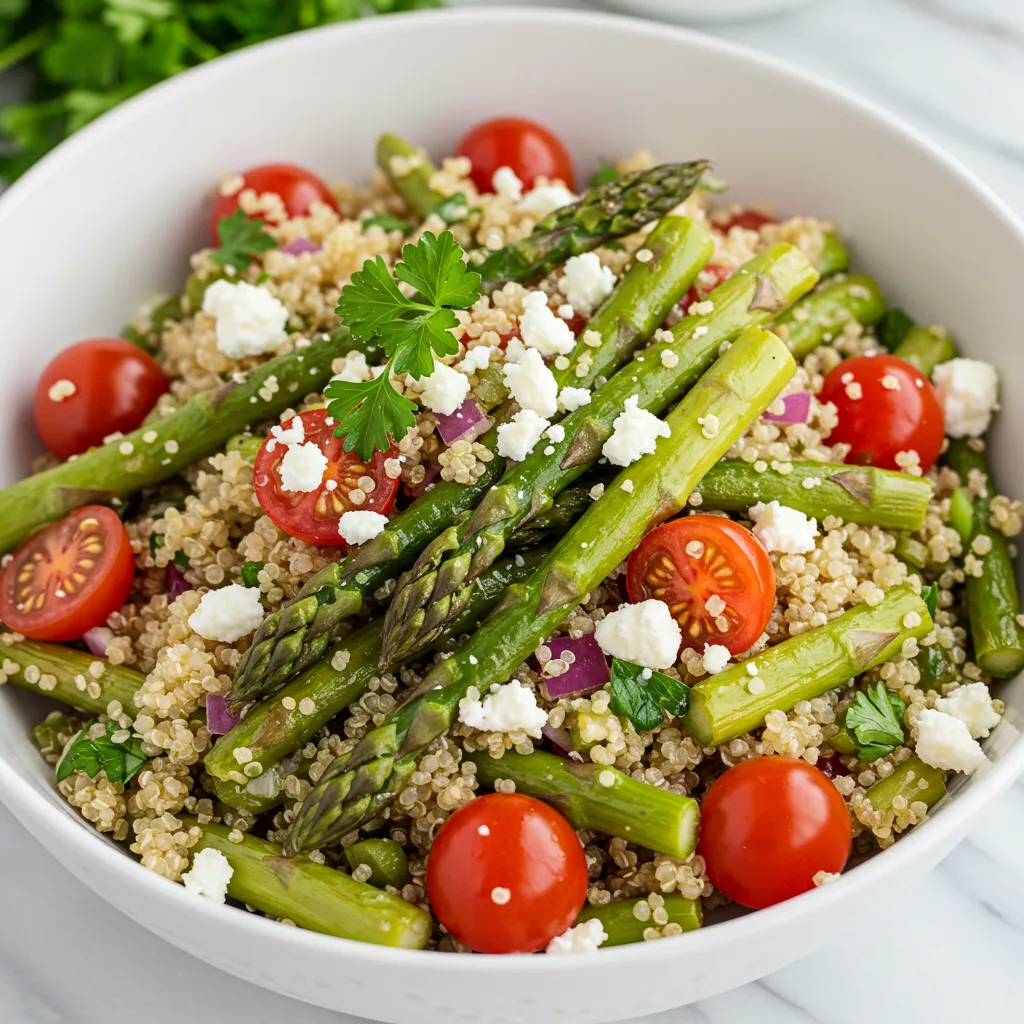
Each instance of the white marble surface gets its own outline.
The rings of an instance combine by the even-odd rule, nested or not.
[[[885,917],[864,920],[855,934],[827,934],[818,953],[757,983],[683,1009],[666,1012],[633,1024],[746,1024],[862,1024],[867,1018],[943,1023],[979,1019],[991,1024],[1022,1020],[1024,1008],[1024,782],[1020,782],[977,822],[970,836],[940,866],[909,889]],[[761,49],[855,89],[918,126],[956,154],[1024,215],[1024,2],[1020,0],[823,0],[794,15],[719,29],[719,34]],[[161,942],[103,903],[56,863],[0,807],[0,1021],[12,1024],[97,1024],[138,1019],[137,999],[191,989],[190,1024],[212,1024],[244,1019],[249,1024],[357,1024],[354,1019],[292,1002],[228,977]],[[587,7],[586,0],[533,0],[536,6]]]

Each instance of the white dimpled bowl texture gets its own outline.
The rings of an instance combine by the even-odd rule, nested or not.
[[[857,265],[878,276],[888,297],[925,322],[946,323],[967,353],[995,362],[1009,388],[1024,378],[1017,295],[1024,277],[1024,229],[999,201],[944,153],[879,110],[784,65],[713,39],[624,17],[505,9],[391,17],[319,30],[256,47],[181,76],[125,104],[63,145],[0,199],[0,336],[4,372],[0,380],[0,467],[6,484],[27,471],[34,449],[29,404],[38,372],[53,353],[82,337],[116,333],[143,294],[181,287],[189,253],[207,241],[207,193],[219,173],[270,160],[295,160],[332,179],[368,177],[377,133],[391,129],[423,143],[438,157],[451,151],[466,126],[495,114],[517,113],[546,122],[566,141],[581,171],[645,146],[664,159],[711,158],[735,199],[836,219],[847,236]],[[761,976],[807,953],[824,937],[869,918],[963,838],[977,812],[1024,768],[1024,745],[1018,736],[1024,689],[1019,680],[998,687],[1008,714],[985,746],[991,763],[958,785],[925,826],[831,884],[769,910],[743,915],[675,939],[572,956],[462,956],[392,950],[304,932],[199,899],[149,872],[91,831],[54,791],[52,775],[27,737],[43,706],[39,699],[7,685],[0,692],[0,797],[52,855],[129,917],[210,964],[286,995],[371,1018],[397,1022],[595,1022],[630,1018],[697,1000]],[[1024,459],[1014,439],[1024,433],[1024,403],[1006,396],[993,439],[994,466],[1004,490],[1024,494]]]

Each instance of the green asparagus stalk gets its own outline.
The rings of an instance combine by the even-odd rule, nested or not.
[[[892,809],[894,797],[901,796],[909,803],[921,801],[931,808],[946,792],[943,773],[924,763],[917,755],[913,755],[895,768],[889,776],[881,779],[868,788],[866,795],[876,811],[884,812]]]
[[[849,252],[839,236],[834,233],[826,233],[824,236],[822,250],[816,265],[822,280],[839,273],[844,272],[849,268],[850,260]]]
[[[234,869],[228,885],[229,896],[274,917],[285,918],[306,929],[347,939],[401,948],[422,949],[432,932],[432,919],[428,913],[399,897],[353,879],[345,873],[310,861],[283,858],[279,845],[245,834],[239,842],[231,842],[228,826],[209,823],[200,825],[202,837],[192,851],[192,856],[205,849],[218,850]],[[187,829],[199,823],[184,815],[181,820]]]
[[[687,317],[673,328],[669,338],[660,340],[627,365],[593,395],[591,402],[564,418],[565,439],[534,450],[524,461],[509,468],[500,482],[488,491],[472,516],[438,535],[400,581],[385,620],[382,657],[410,656],[427,647],[433,634],[470,599],[474,579],[500,554],[513,531],[549,506],[555,494],[595,463],[627,399],[636,395],[639,407],[658,414],[688,388],[713,361],[721,346],[749,327],[768,322],[813,285],[818,276],[801,252],[785,244],[767,248],[715,290],[713,313]]]
[[[385,133],[378,139],[376,157],[378,166],[415,215],[423,221],[445,197],[431,187],[430,182],[435,169],[426,154],[395,134]]]
[[[838,516],[848,522],[896,529],[919,530],[923,525],[933,487],[928,480],[882,469],[802,461],[790,463],[791,471],[784,475],[771,468],[761,472],[742,460],[724,460],[711,469],[698,487],[702,499],[701,508],[745,512],[755,503],[775,500],[821,520],[828,516]],[[817,482],[809,487],[805,481]]]
[[[258,630],[251,647],[239,665],[229,702],[236,713],[246,702],[276,691],[285,681],[317,661],[348,618],[360,611],[364,598],[407,568],[429,541],[451,529],[463,514],[471,510],[503,473],[506,461],[498,455],[496,425],[480,440],[495,456],[474,484],[438,483],[391,523],[379,536],[364,544],[343,562],[332,564],[310,579],[293,601],[268,616]],[[581,377],[570,376],[574,386],[589,387],[600,373],[628,359],[633,350],[649,338],[709,258],[710,244],[706,231],[686,218],[666,217],[650,234],[648,242],[656,256],[647,264],[637,263],[624,276],[588,326],[600,340],[597,346],[584,346],[591,357],[590,369]]]
[[[50,713],[45,720],[32,727],[31,734],[33,743],[49,763],[56,764],[66,744],[79,733],[82,727],[81,718],[74,721],[62,712],[56,711]]]
[[[483,785],[493,788],[496,781],[502,779],[514,781],[517,791],[546,801],[560,811],[575,828],[592,830],[620,837],[645,848],[684,860],[694,851],[698,835],[699,807],[697,801],[634,779],[617,769],[590,762],[578,763],[539,750],[525,756],[508,750],[499,760],[483,751],[465,755],[477,766],[477,776]]]
[[[956,345],[941,327],[926,327],[917,325],[911,328],[894,351],[894,354],[916,366],[924,375],[930,377],[936,366],[952,359],[957,355]]]
[[[878,606],[859,605],[823,626],[809,630],[766,650],[749,662],[733,666],[692,686],[685,726],[698,741],[707,746],[716,745],[763,724],[767,714],[775,710],[790,711],[799,701],[812,699],[895,656],[909,637],[920,639],[932,629],[932,621],[924,602],[909,584],[892,589]],[[748,673],[748,665],[756,665],[756,677]]]
[[[898,538],[894,553],[900,560],[916,569],[923,569],[928,563],[930,556],[928,547],[922,542],[903,531]]]
[[[958,485],[950,494],[949,523],[959,534],[964,545],[970,545],[974,516],[974,501],[966,487]]]
[[[596,919],[600,921],[608,938],[601,945],[601,949],[626,944],[644,942],[644,933],[648,927],[660,927],[653,922],[649,906],[643,919],[637,918],[635,908],[644,900],[636,899],[620,899],[601,905],[584,907],[577,920],[577,924]],[[664,895],[662,907],[667,915],[666,924],[677,924],[685,933],[702,927],[702,905],[700,899],[689,899],[677,893]]]
[[[583,513],[593,503],[593,485],[582,484],[567,488],[556,496],[550,508],[530,521],[528,525],[514,533],[506,547],[511,551],[523,551],[562,535]]]
[[[395,841],[385,838],[372,838],[352,844],[345,849],[346,857],[351,868],[354,869],[361,865],[367,865],[373,870],[368,883],[381,888],[388,885],[401,889],[410,879],[406,854],[402,847]]]
[[[374,815],[397,794],[414,769],[419,753],[454,722],[460,701],[471,685],[485,692],[490,685],[508,679],[517,666],[564,621],[574,607],[633,549],[648,527],[677,514],[698,481],[779,392],[792,375],[795,363],[784,344],[771,334],[756,327],[739,338],[674,409],[666,421],[671,436],[658,442],[657,450],[625,469],[524,583],[511,587],[501,606],[458,652],[438,663],[421,684],[413,698],[365,736],[350,755],[330,765],[299,811],[287,842],[290,853],[319,847],[338,839]],[[717,430],[707,430],[708,422],[717,422]]]
[[[877,323],[885,313],[885,303],[875,279],[864,275],[855,275],[833,283],[827,283],[779,318],[776,325],[781,337],[787,341],[795,357],[802,358],[819,346],[833,341],[846,324],[855,321],[867,326]]]
[[[1012,563],[1005,536],[991,524],[990,501],[995,489],[984,452],[975,451],[968,441],[953,440],[944,458],[966,484],[973,470],[977,470],[987,480],[987,492],[973,499],[973,516],[970,532],[963,536],[965,552],[972,552],[981,563],[981,575],[966,574],[965,589],[975,661],[983,671],[998,678],[1011,678],[1024,668],[1024,631],[1020,623],[1021,607]]]
[[[315,339],[308,347],[276,358],[251,371],[243,383],[228,382],[215,391],[198,394],[176,412],[58,466],[26,478],[0,491],[0,551],[8,551],[36,528],[88,503],[108,503],[175,475],[199,459],[220,449],[232,436],[251,423],[271,419],[309,393],[321,390],[332,376],[331,360],[351,350],[370,351],[370,346],[355,342],[345,328],[338,328],[328,336]],[[270,379],[275,379],[278,387],[269,400],[262,398]]]

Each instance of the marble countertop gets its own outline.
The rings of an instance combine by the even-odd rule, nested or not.
[[[950,1022],[981,1018],[993,1024],[1020,1020],[1024,991],[1024,781],[1020,781],[976,822],[971,833],[940,866],[905,891],[888,921],[866,920],[855,934],[825,934],[819,952],[758,982],[702,1002],[641,1020],[637,1024],[861,1024],[870,1014],[913,1021]],[[714,29],[718,34],[768,52],[852,88],[916,125],[957,155],[1024,216],[1024,4],[1019,0],[823,0],[792,15]],[[95,1024],[136,1019],[135,1004],[140,993],[188,986],[196,995],[189,1024],[212,1024],[244,1019],[249,1024],[358,1024],[357,1019],[296,1003],[229,977],[162,942],[101,901],[63,869],[0,806],[0,859],[4,874],[0,937],[0,1021],[16,1024]],[[588,7],[586,0],[533,0],[532,6]],[[115,972],[95,970],[101,957]]]

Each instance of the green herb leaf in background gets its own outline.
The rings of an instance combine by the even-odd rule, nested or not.
[[[902,720],[907,705],[897,695],[888,691],[880,680],[866,692],[859,692],[845,713],[845,728],[858,746],[858,756],[860,760],[869,763],[892,752],[896,747],[903,743],[905,738]]]
[[[251,259],[277,246],[276,240],[263,230],[264,222],[261,218],[250,218],[240,209],[236,209],[229,217],[221,218],[218,223],[219,247],[210,253],[210,258],[219,265],[241,272],[249,265]]]
[[[116,783],[128,783],[148,760],[137,737],[130,737],[122,742],[114,742],[112,738],[121,728],[113,721],[107,721],[104,734],[92,740],[84,738],[93,723],[88,721],[68,748],[57,767],[56,780],[60,782],[77,770],[83,771],[92,778],[96,778],[101,771],[105,772],[109,781]]]
[[[930,616],[934,620],[937,609],[938,583],[934,581],[930,586],[923,590],[921,596],[928,610]]]
[[[589,187],[594,188],[609,184],[619,179],[622,175],[613,164],[606,160],[602,160],[600,165],[596,171],[592,174],[589,180]]]
[[[405,234],[411,233],[414,225],[411,222],[400,219],[389,214],[379,214],[366,218],[363,222],[363,227],[379,226],[386,231],[398,230]]]
[[[688,709],[689,689],[685,684],[666,675],[619,659],[613,659],[610,679],[611,707],[616,714],[629,719],[638,731],[650,731],[662,724],[666,713],[672,717],[682,717]]]
[[[260,585],[258,574],[263,570],[265,563],[257,561],[247,561],[243,566],[241,570],[241,576],[243,584],[247,587],[252,588],[258,588]]]
[[[894,351],[904,339],[914,325],[913,319],[900,308],[889,308],[883,315],[876,328],[876,335],[880,343],[889,351]]]
[[[464,192],[458,192],[446,197],[436,204],[431,212],[441,218],[446,225],[450,226],[460,223],[471,215],[478,214],[482,211],[477,207],[469,208],[468,199]]]

